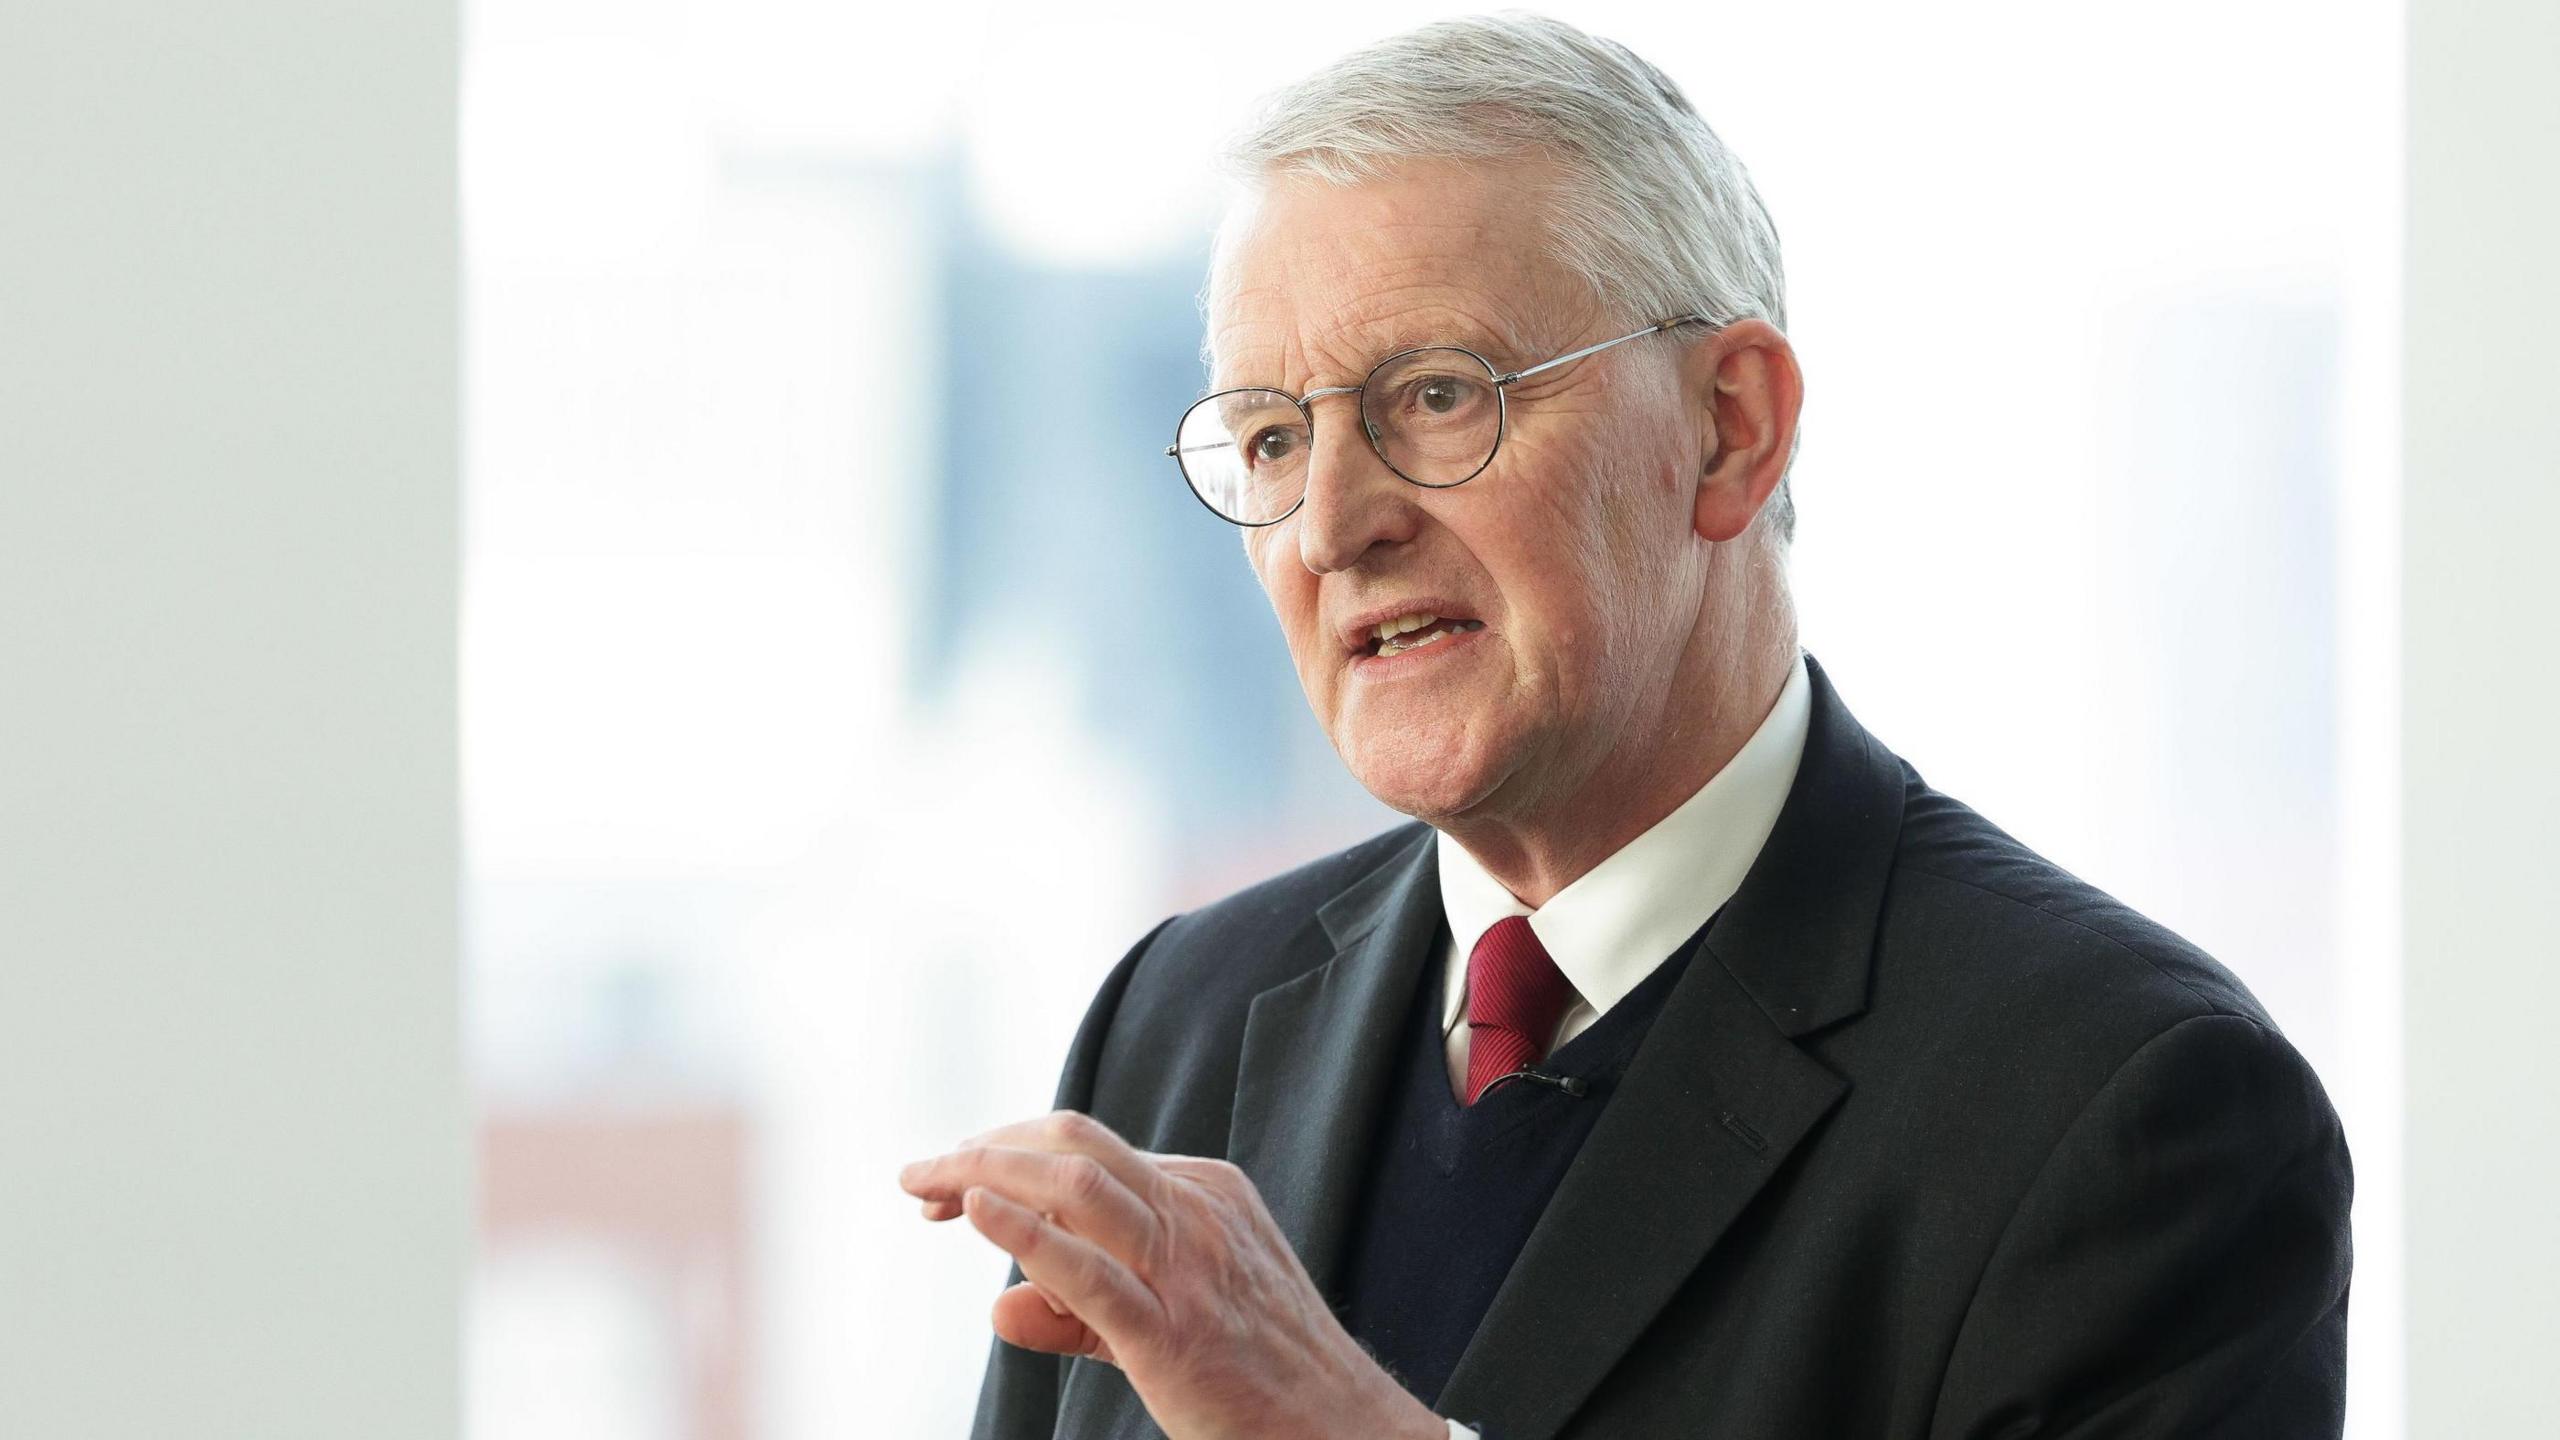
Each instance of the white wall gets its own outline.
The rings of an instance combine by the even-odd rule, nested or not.
[[[459,1277],[468,1233],[466,1118],[456,1048],[454,9],[448,0],[0,0],[0,1436],[443,1439],[455,1433]]]
[[[2560,701],[2560,366],[2560,94],[2549,73],[2560,48],[2560,11],[2545,0],[2412,0],[2409,17],[2403,683],[2409,1434],[2418,1438],[2560,1434],[2551,1363],[2560,1346],[2560,1225],[2560,1048],[2550,1030],[2560,1012],[2560,934],[2549,911],[2560,890],[2560,763],[2555,763],[2552,716]]]

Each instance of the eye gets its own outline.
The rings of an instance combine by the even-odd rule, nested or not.
[[[1297,437],[1291,429],[1280,427],[1271,427],[1259,431],[1248,440],[1245,449],[1250,465],[1261,466],[1282,463],[1297,452]]]
[[[1403,385],[1400,411],[1412,420],[1429,421],[1463,420],[1471,417],[1484,400],[1486,387],[1481,380],[1451,373],[1430,373],[1411,378]]]

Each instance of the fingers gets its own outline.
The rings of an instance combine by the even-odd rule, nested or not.
[[[900,1175],[900,1185],[932,1206],[946,1206],[956,1215],[962,1195],[973,1187],[986,1187],[1031,1210],[1052,1214],[1074,1231],[1135,1265],[1155,1241],[1156,1215],[1111,1171],[1090,1156],[990,1146],[956,1151],[908,1167]]]
[[[1025,1348],[1115,1360],[1104,1334],[1122,1324],[1156,1324],[1161,1304],[1140,1273],[1162,1236],[1155,1205],[1172,1183],[1159,1161],[1175,1161],[1136,1150],[1107,1126],[1080,1112],[1062,1110],[986,1132],[944,1155],[910,1165],[900,1173],[900,1186],[921,1200],[925,1218],[942,1221],[966,1213],[979,1231],[1013,1256],[1028,1282],[1000,1296],[992,1318],[1001,1337]]]
[[[1044,1294],[1038,1286],[1027,1282],[1009,1288],[996,1300],[991,1319],[996,1333],[1007,1342],[1024,1348],[1055,1354],[1086,1356],[1112,1362],[1111,1350],[1098,1333]]]
[[[973,1185],[962,1194],[965,1213],[982,1235],[1012,1256],[1027,1280],[1054,1297],[1099,1336],[1147,1334],[1159,1322],[1153,1295],[1126,1266],[1093,1241],[1074,1233],[989,1188]],[[1013,1318],[1027,1318],[1019,1301],[1010,1312]],[[1056,1333],[1042,1326],[1039,1334]]]
[[[1088,1156],[1107,1170],[1142,1201],[1152,1202],[1161,1179],[1150,1156],[1132,1147],[1105,1124],[1080,1111],[1060,1110],[992,1130],[965,1142],[961,1149],[995,1146]]]

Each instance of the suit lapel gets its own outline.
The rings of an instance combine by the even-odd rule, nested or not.
[[[1332,1295],[1340,1249],[1398,1053],[1399,1029],[1442,920],[1431,831],[1419,826],[1411,843],[1317,912],[1333,957],[1323,965],[1256,996],[1248,1011],[1231,1122],[1229,1158],[1249,1176],[1318,1288]]]
[[[1796,1039],[1863,1011],[1875,925],[1901,822],[1902,767],[1850,717],[1819,668],[1807,660],[1814,693],[1807,747],[1784,809],[1759,857],[1678,981],[1436,1402],[1441,1414],[1487,1421],[1507,1440],[1551,1440],[1849,1086],[1797,1046]]]

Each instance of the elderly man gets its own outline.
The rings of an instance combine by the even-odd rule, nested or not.
[[[1373,47],[1283,93],[1240,149],[1250,189],[1223,229],[1206,301],[1215,383],[1180,421],[1172,455],[1199,500],[1241,530],[1315,714],[1362,785],[1417,821],[1158,926],[1109,975],[1070,1049],[1055,1113],[995,1130],[901,1175],[932,1220],[962,1216],[1016,1259],[974,1432],[981,1437],[1907,1437],[2336,1436],[2342,1423],[2350,1168],[2320,1085],[2247,990],[2209,956],[2050,864],[1924,780],[1862,729],[1798,642],[1784,563],[1801,378],[1784,334],[1777,237],[1744,175],[1666,77],[1622,48],[1548,21],[1507,17],[1436,25]]]

